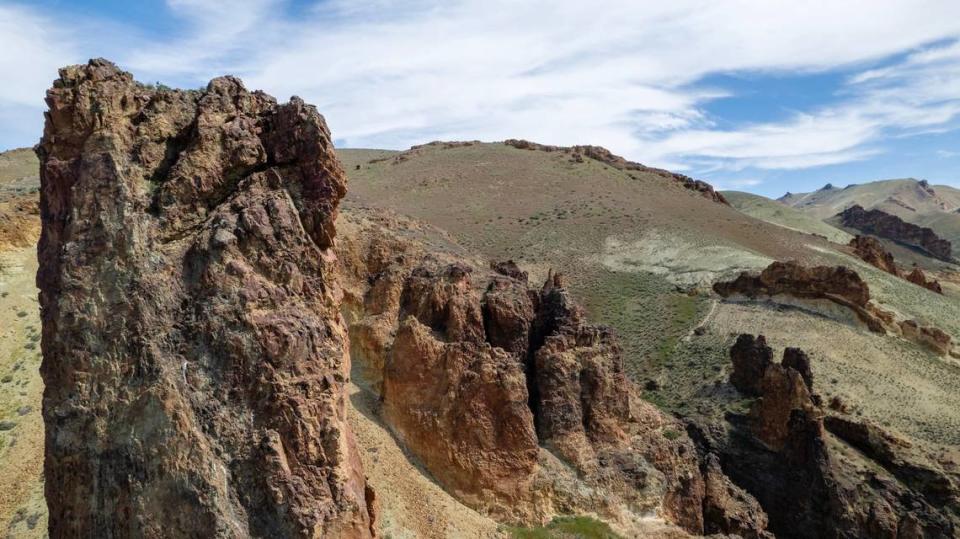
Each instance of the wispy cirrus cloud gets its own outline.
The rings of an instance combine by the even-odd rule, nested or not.
[[[75,61],[78,55],[111,57],[143,79],[190,86],[227,71],[241,76],[251,85],[281,96],[297,94],[319,105],[340,142],[352,146],[404,147],[433,138],[497,139],[523,137],[556,144],[599,143],[639,161],[705,174],[727,171],[800,169],[868,160],[883,152],[891,138],[950,128],[960,110],[960,5],[953,1],[886,1],[880,10],[874,1],[771,2],[682,0],[671,2],[610,1],[600,5],[570,0],[515,3],[502,0],[324,1],[305,6],[282,0],[242,0],[233,4],[203,0],[167,0],[167,15],[178,22],[169,36],[147,38],[135,27],[116,33],[128,37],[110,42],[89,38],[97,32],[68,31],[72,21],[19,4],[0,4],[0,66],[23,70],[28,76],[0,91],[0,111],[34,106],[59,64]],[[711,113],[711,103],[733,96],[726,89],[702,85],[703,78],[715,73],[750,73],[763,93],[763,76],[797,76],[831,70],[850,74],[838,87],[825,91],[820,102],[773,121],[761,116],[730,122]]]

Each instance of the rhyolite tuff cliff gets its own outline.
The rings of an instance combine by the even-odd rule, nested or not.
[[[261,92],[248,92],[237,78],[216,78],[202,91],[173,91],[144,86],[106,60],[92,60],[88,64],[64,68],[47,95],[46,127],[40,144],[42,235],[39,245],[45,425],[46,429],[45,483],[51,537],[367,537],[375,535],[373,503],[345,417],[345,392],[349,363],[331,252],[337,204],[345,193],[345,177],[334,155],[328,128],[316,109],[296,98],[283,105]]]

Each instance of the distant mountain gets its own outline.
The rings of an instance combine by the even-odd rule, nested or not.
[[[905,221],[933,229],[938,235],[956,244],[960,243],[960,190],[946,185],[931,185],[924,180],[908,179],[894,179],[851,185],[841,188],[828,184],[819,190],[809,193],[788,193],[777,200],[781,203],[800,210],[819,219],[828,219],[854,205],[859,205],[868,210],[877,209],[899,217]]]

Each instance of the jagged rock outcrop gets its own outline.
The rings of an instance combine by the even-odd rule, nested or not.
[[[856,229],[863,232],[921,248],[934,257],[948,262],[952,260],[951,242],[937,236],[932,229],[906,222],[896,216],[876,209],[866,210],[858,205],[854,205],[837,214],[843,226]]]
[[[696,427],[701,444],[709,451],[716,453],[722,469],[736,484],[758,500],[769,519],[771,531],[778,537],[797,538],[837,537],[951,537],[958,530],[955,474],[921,456],[910,452],[908,444],[872,426],[838,416],[827,416],[800,371],[790,365],[808,365],[796,351],[785,352],[781,364],[759,361],[744,365],[744,351],[754,350],[753,357],[768,357],[763,337],[740,336],[731,351],[735,372],[740,369],[756,370],[759,364],[767,364],[748,415],[728,414],[728,429]],[[836,449],[838,442],[828,438],[827,430],[858,450],[851,452]],[[864,481],[863,469],[871,470]]]
[[[848,245],[853,248],[855,254],[863,260],[879,269],[940,294],[943,293],[940,283],[927,277],[923,270],[915,266],[911,272],[906,273],[898,268],[892,255],[875,237],[857,235]]]
[[[328,129],[316,109],[296,98],[284,105],[230,77],[214,79],[203,91],[174,91],[143,86],[105,60],[92,60],[88,64],[64,68],[46,96],[49,109],[40,146],[42,236],[39,244],[45,425],[46,429],[45,483],[50,537],[367,537],[375,535],[373,493],[366,485],[354,441],[346,423],[344,387],[350,372],[331,249],[338,203],[345,193],[345,178],[333,150]]]
[[[607,149],[599,146],[583,145],[568,147],[545,145],[521,139],[506,139],[503,144],[520,149],[550,152],[560,152],[571,154],[574,161],[583,163],[583,157],[593,159],[619,170],[644,172],[654,174],[676,182],[685,188],[694,191],[715,202],[722,204],[729,205],[728,201],[708,183],[701,180],[696,180],[685,175],[661,169],[646,166],[626,159],[611,152]]]
[[[428,470],[449,490],[472,506],[502,517],[515,518],[523,514],[523,503],[531,498],[533,475],[537,463],[538,447],[522,364],[507,352],[486,342],[480,310],[480,297],[470,285],[470,267],[455,263],[438,271],[417,267],[406,280],[401,298],[400,325],[385,365],[383,389],[384,417],[406,446],[423,461]]]
[[[710,453],[704,460],[703,473],[705,483],[704,514],[705,525],[704,534],[728,534],[738,536],[744,539],[762,539],[771,538],[774,536],[766,531],[768,524],[768,517],[759,504],[751,495],[736,485],[723,473],[717,454]]]
[[[806,267],[794,261],[781,262],[775,260],[757,276],[745,272],[732,282],[719,282],[714,285],[714,290],[724,297],[736,294],[742,294],[749,297],[768,296],[783,294],[800,298],[819,299],[828,299],[842,304],[865,308],[870,299],[869,288],[856,272],[844,266],[824,266]]]
[[[589,324],[581,308],[573,301],[560,275],[551,274],[539,291],[529,287],[527,274],[511,262],[487,265],[466,262],[466,258],[407,246],[391,259],[383,245],[395,245],[389,227],[352,230],[342,256],[353,327],[382,327],[366,334],[384,340],[357,350],[381,350],[385,357],[361,359],[382,366],[383,416],[389,426],[438,481],[467,504],[503,520],[514,522],[542,522],[558,512],[595,512],[631,529],[639,515],[655,513],[692,533],[754,529],[761,538],[766,523],[750,495],[739,495],[722,473],[711,478],[715,496],[707,503],[706,470],[682,423],[640,399],[638,389],[627,379],[619,344],[610,329]],[[374,290],[396,299],[392,323],[380,310],[365,311]]]
[[[760,384],[767,369],[772,363],[773,351],[767,344],[763,335],[756,337],[749,334],[742,334],[738,338],[730,351],[733,368],[730,377],[730,383],[739,391],[744,394],[754,396],[760,395]]]
[[[848,309],[873,332],[884,334],[889,332],[926,347],[941,355],[954,354],[952,337],[934,326],[922,326],[915,320],[898,320],[894,313],[886,310],[870,301],[869,287],[856,272],[843,266],[830,267],[826,266],[806,267],[792,261],[786,262],[775,261],[757,275],[744,271],[734,281],[714,283],[713,290],[725,298],[747,297],[751,299],[784,297],[805,300],[826,300]],[[761,350],[753,350],[754,343],[738,341],[734,348],[734,362],[739,362],[743,358],[750,360]],[[760,380],[755,373],[748,373],[743,380],[732,381],[737,388],[746,394],[756,394],[755,384]]]

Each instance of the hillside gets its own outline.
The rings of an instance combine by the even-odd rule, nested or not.
[[[583,301],[590,317],[613,327],[620,338],[627,374],[643,388],[642,398],[701,426],[722,425],[726,416],[743,413],[751,404],[729,388],[729,348],[738,333],[765,334],[777,354],[785,347],[800,347],[809,354],[823,402],[842,402],[859,417],[883,426],[945,462],[953,458],[960,439],[960,369],[956,360],[894,335],[878,335],[832,307],[782,299],[761,301],[723,300],[710,291],[713,283],[763,268],[772,261],[794,259],[809,265],[847,265],[864,277],[877,304],[899,316],[937,327],[960,339],[960,306],[955,285],[942,297],[857,260],[843,244],[844,233],[803,212],[743,193],[723,193],[732,206],[716,202],[655,172],[619,169],[594,159],[576,160],[568,153],[521,149],[498,143],[431,144],[404,152],[341,149],[336,152],[350,179],[339,223],[341,256],[351,268],[361,239],[382,229],[400,239],[374,240],[370,245],[405,245],[404,265],[425,255],[441,261],[463,261],[478,269],[491,260],[515,259],[537,284],[552,270],[565,272],[572,294]],[[19,475],[10,475],[0,515],[12,533],[39,532],[45,517],[41,482],[27,479],[41,464],[18,453],[43,443],[38,412],[41,387],[36,371],[39,355],[29,356],[38,320],[31,275],[36,263],[32,247],[7,247],[0,291],[14,322],[1,345],[13,383],[0,385],[7,407],[0,409],[0,420],[15,421],[16,428],[1,434],[0,466],[32,461]],[[356,371],[348,419],[361,444],[364,469],[381,498],[384,531],[441,537],[448,533],[504,534],[495,521],[463,504],[433,482],[384,421],[367,372]],[[856,483],[873,464],[843,450],[841,478]],[[16,180],[15,197],[36,197],[37,179],[15,172],[6,181]],[[20,172],[37,166],[32,151],[4,156]],[[365,287],[385,273],[361,274],[355,287]],[[415,492],[427,505],[411,506],[407,491]],[[902,265],[912,253],[893,250]],[[830,446],[845,447],[839,439],[829,438]],[[940,264],[941,275],[951,274],[949,265]],[[19,217],[35,221],[36,215],[17,213]],[[353,344],[365,350],[365,340]]]
[[[809,214],[777,201],[749,193],[733,191],[721,192],[734,208],[743,213],[757,219],[809,234],[823,236],[836,243],[845,244],[849,242],[853,236]]]
[[[960,190],[946,185],[930,185],[926,182],[913,179],[899,179],[872,182],[852,185],[842,188],[831,186],[809,193],[788,194],[777,200],[819,219],[828,219],[856,203],[866,209],[878,209],[890,214],[895,215],[908,222],[933,229],[938,235],[960,246]]]

